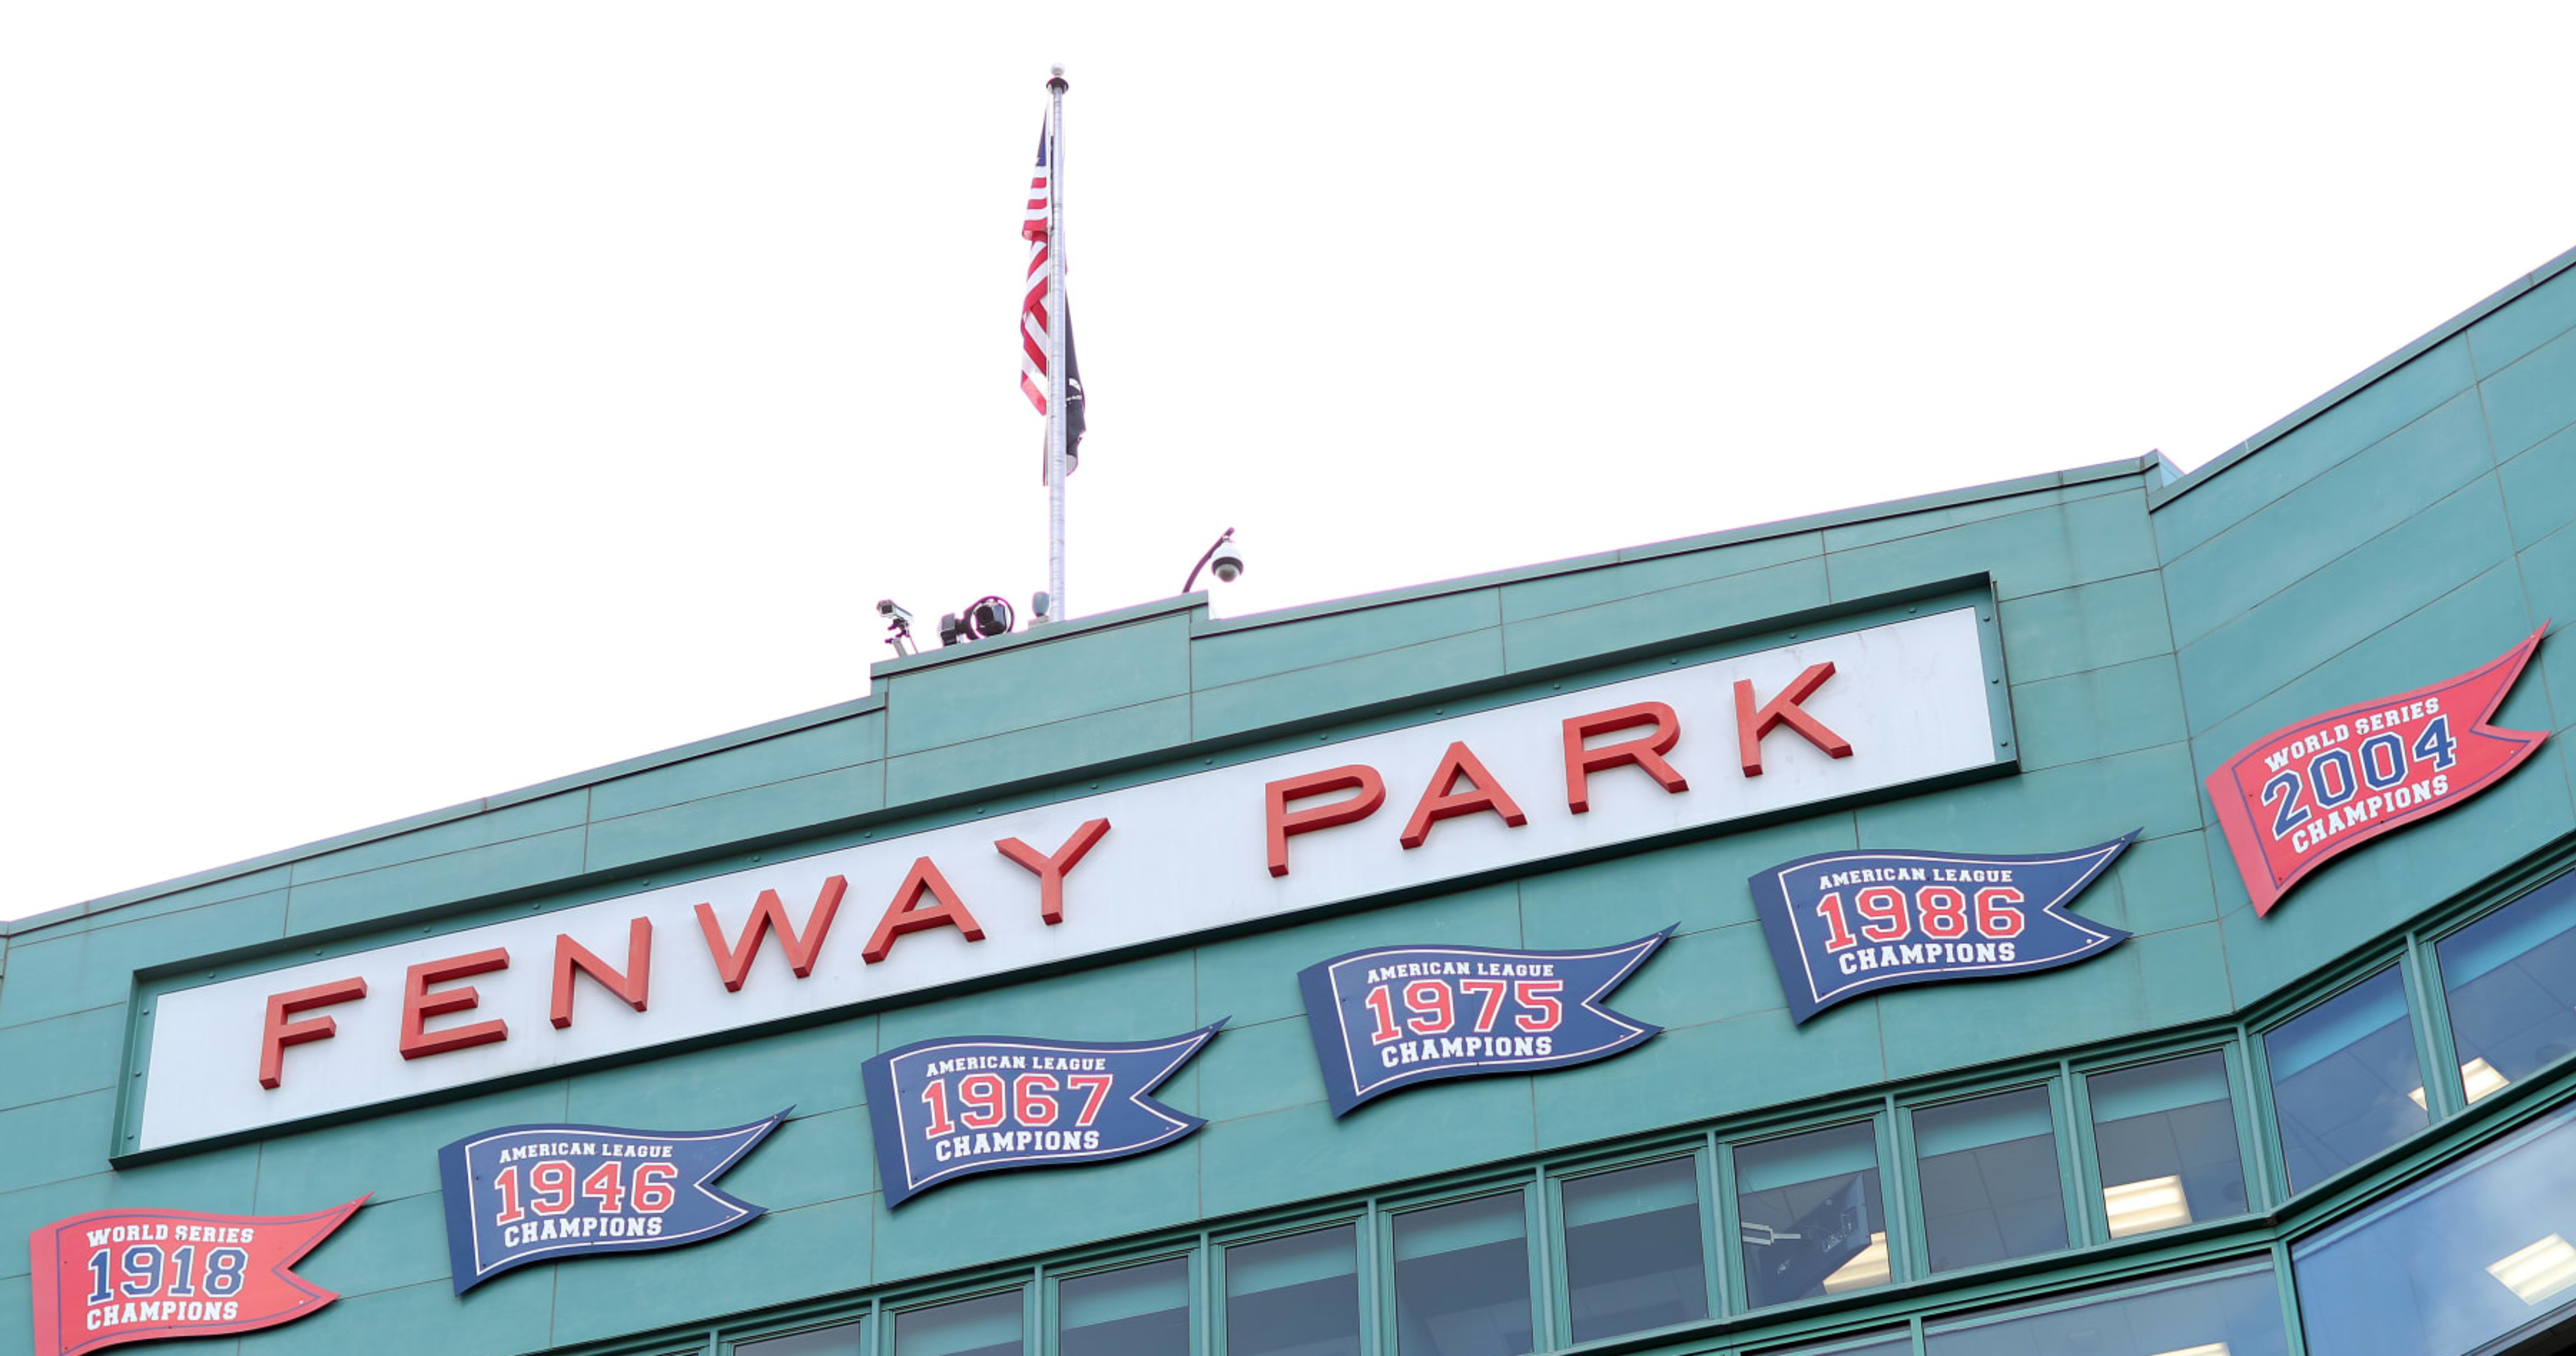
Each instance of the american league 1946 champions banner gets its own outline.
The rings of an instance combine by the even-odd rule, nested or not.
[[[597,1254],[654,1250],[699,1242],[733,1231],[765,1212],[711,1185],[774,1131],[788,1113],[783,1111],[764,1120],[724,1130],[669,1132],[569,1124],[529,1124],[489,1130],[448,1144],[439,1151],[454,1294],[530,1262],[568,1260]]]
[[[1205,1124],[1148,1096],[1188,1061],[1225,1025],[1222,1019],[1210,1026],[1159,1041],[1109,1043],[989,1036],[943,1038],[912,1044],[870,1059],[862,1066],[885,1205],[892,1209],[916,1194],[967,1176],[1009,1169],[1090,1163],[1142,1153],[1177,1140]]]
[[[1345,1115],[1372,1098],[1433,1080],[1560,1068],[1609,1057],[1652,1038],[1661,1027],[1628,1019],[1600,1003],[1670,936],[1668,930],[1618,946],[1580,951],[1536,951],[1430,945],[1385,947],[1346,954],[1299,972],[1309,1025],[1334,1115]]]
[[[1904,985],[2020,974],[2062,966],[2098,954],[2130,934],[2065,913],[2066,906],[2101,874],[2137,836],[2134,832],[2108,843],[2058,854],[2000,855],[1888,850],[1846,850],[1802,858],[1757,873],[1749,883],[1794,1022],[1802,1023],[1830,1006],[1865,994]]]

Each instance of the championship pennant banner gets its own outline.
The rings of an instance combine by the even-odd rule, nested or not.
[[[301,1217],[257,1217],[146,1209],[96,1211],[58,1221],[30,1234],[35,1347],[38,1356],[75,1356],[130,1342],[242,1333],[303,1318],[339,1297],[293,1274],[290,1268],[364,1203],[362,1199]]]
[[[640,1131],[590,1125],[534,1124],[497,1129],[450,1143],[439,1151],[454,1292],[460,1295],[482,1281],[531,1262],[682,1246],[730,1232],[765,1212],[711,1185],[772,1132],[788,1112],[732,1129],[692,1133]]]
[[[2486,724],[2548,630],[2546,623],[2513,650],[2468,674],[2393,697],[2359,703],[2278,729],[2247,746],[2207,780],[2207,788],[2258,916],[2267,913],[2299,880],[2332,858],[2382,834],[2455,806],[2491,786],[2537,749],[2547,732],[2501,730]]]
[[[2130,934],[2066,914],[2064,908],[2111,864],[2135,837],[2134,833],[2108,843],[2068,853],[2016,856],[1894,851],[1842,851],[1798,859],[1758,873],[1749,882],[1794,1022],[1801,1024],[1829,1006],[1872,992],[1904,985],[2025,973],[2074,963],[2124,940]]]
[[[922,1042],[871,1058],[863,1066],[882,1188],[889,1209],[930,1188],[970,1175],[1000,1170],[1094,1162],[1145,1152],[1187,1135],[1206,1123],[1154,1100],[1148,1095],[1198,1052],[1225,1023],[1220,1022],[1168,1040],[1108,1044],[1005,1037],[948,1038]]]
[[[1669,937],[1669,930],[1621,946],[1598,950],[1561,952],[1427,946],[1388,947],[1352,953],[1302,970],[1299,976],[1312,1036],[1335,1117],[1345,1115],[1372,1098],[1428,1081],[1488,1074],[1530,1072],[1585,1063],[1619,1053],[1655,1036],[1662,1028],[1626,1018],[1598,1004]]]

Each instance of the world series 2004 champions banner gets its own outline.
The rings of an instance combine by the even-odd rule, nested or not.
[[[2467,674],[2395,696],[2347,706],[2283,727],[2251,743],[2207,779],[2207,788],[2258,916],[2266,914],[2299,881],[2334,857],[2385,833],[2451,808],[2495,784],[2539,747],[2547,732],[2501,730],[2487,724],[2549,628],[2546,622],[2512,650]]]
[[[729,1129],[698,1132],[660,1132],[574,1124],[527,1124],[491,1130],[450,1143],[439,1150],[454,1294],[527,1263],[683,1246],[727,1234],[765,1212],[711,1185],[778,1127],[787,1110],[764,1120]]]
[[[885,1204],[891,1208],[922,1192],[971,1175],[1011,1169],[1081,1164],[1143,1153],[1184,1137],[1205,1123],[1148,1096],[1200,1050],[1226,1023],[1225,1019],[1165,1041],[1102,1043],[994,1036],[943,1038],[912,1044],[870,1059],[862,1065]]]
[[[364,1203],[366,1197],[304,1216],[258,1217],[144,1208],[92,1212],[57,1221],[30,1234],[35,1350],[41,1356],[78,1356],[125,1343],[243,1333],[303,1318],[339,1297],[292,1273],[292,1267]]]
[[[1794,1022],[1803,1023],[1828,1007],[1873,992],[1904,985],[2029,973],[2081,961],[2126,939],[2129,933],[2066,914],[2065,907],[2101,874],[2137,836],[2133,833],[2107,843],[2066,853],[2012,856],[1890,850],[1849,850],[1804,857],[1755,874],[1749,883]]]
[[[1618,946],[1582,951],[1533,951],[1451,946],[1396,946],[1353,952],[1299,972],[1310,1029],[1333,1112],[1337,1118],[1378,1096],[1435,1080],[1560,1068],[1607,1058],[1652,1038],[1662,1028],[1629,1019],[1599,1004],[1670,936],[1669,930]]]

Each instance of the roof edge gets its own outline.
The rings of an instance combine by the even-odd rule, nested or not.
[[[2576,265],[2576,247],[2556,256],[2247,439],[2165,485],[2150,487],[2149,508],[2151,512],[2218,476],[2368,386],[2467,329],[2471,325],[2561,273]]]

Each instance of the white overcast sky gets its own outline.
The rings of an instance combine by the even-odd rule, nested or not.
[[[889,594],[924,616],[1045,584],[1039,421],[1016,393],[1017,222],[1050,60],[1067,64],[1067,237],[1093,430],[1072,494],[1071,600],[1078,615],[1169,595],[1219,528],[1239,527],[1251,566],[1213,605],[1228,616],[2164,449],[2195,466],[2576,242],[2567,130],[2571,10],[2536,6],[1389,5],[1183,6],[564,3],[0,3],[0,760],[0,917],[60,906],[857,696],[885,648],[871,604]]]

